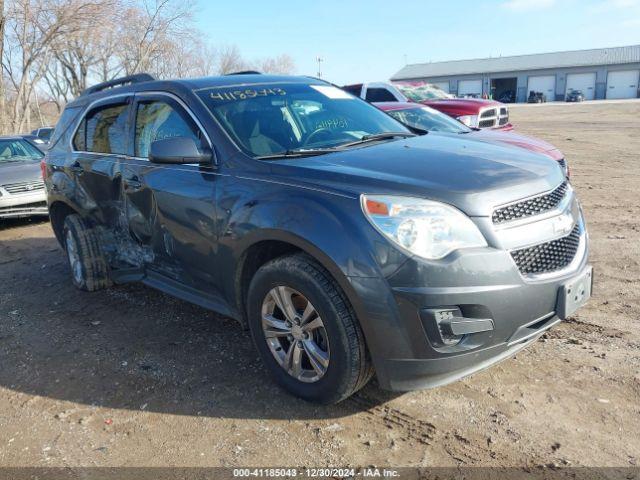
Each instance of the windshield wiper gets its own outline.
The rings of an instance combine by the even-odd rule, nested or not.
[[[282,152],[254,157],[256,159],[260,160],[264,160],[284,158],[298,158],[315,156],[334,152],[337,150],[334,148],[325,148],[323,149],[290,149]]]
[[[339,145],[340,146],[336,147],[341,149],[347,147],[358,145],[370,142],[401,137],[405,138],[408,137],[414,137],[418,135],[408,132],[383,132],[383,133],[364,135],[358,140]]]
[[[283,158],[295,158],[315,156],[329,153],[333,153],[352,146],[375,141],[389,139],[399,137],[413,137],[418,135],[408,132],[383,132],[383,133],[364,135],[358,140],[328,148],[308,149],[290,149],[282,152],[254,157],[259,160],[265,160]]]

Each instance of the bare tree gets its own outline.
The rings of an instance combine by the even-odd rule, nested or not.
[[[113,69],[109,67],[114,63],[112,57],[114,51],[115,37],[113,33],[118,15],[112,12],[119,12],[119,2],[115,0],[98,0],[95,5],[89,21],[82,24],[71,34],[58,37],[51,45],[50,59],[47,63],[43,77],[47,87],[49,97],[57,106],[59,111],[67,101],[79,95],[88,85],[92,78],[97,76],[101,81],[108,80],[100,75],[110,77]],[[117,75],[117,71],[112,74]]]
[[[165,48],[168,43],[177,42],[188,37],[186,27],[191,17],[193,6],[191,2],[174,2],[170,0],[142,0],[140,5],[134,5],[125,11],[117,33],[120,47],[116,54],[127,75],[142,71],[152,71],[154,65],[166,52]]]
[[[4,55],[5,31],[5,4],[4,0],[0,0],[0,134],[4,134],[7,133],[6,111],[5,113],[6,105],[6,98],[4,74],[4,70],[1,64]]]
[[[259,70],[265,73],[284,74],[291,74],[295,72],[296,67],[293,58],[287,54],[283,54],[276,57],[272,57],[264,59],[259,62]]]
[[[202,34],[193,26],[193,1],[169,0],[0,0],[0,34],[5,29],[0,48],[2,67],[0,78],[0,131],[22,131],[30,128],[32,114],[36,114],[40,121],[46,116],[40,107],[44,104],[46,112],[60,113],[67,101],[79,95],[89,85],[124,75],[147,72],[159,78],[202,76],[254,69],[270,73],[292,73],[295,69],[294,60],[287,54],[251,61],[245,60],[237,46],[229,45],[215,49],[202,40]]]
[[[218,51],[217,68],[217,72],[222,75],[237,71],[247,70],[250,68],[248,63],[243,59],[239,49],[236,45],[225,45]]]
[[[86,22],[91,21],[96,5],[101,0],[10,0],[6,24],[7,32],[5,39],[6,43],[3,55],[3,68],[7,74],[15,93],[12,109],[12,126],[14,131],[21,131],[30,126],[30,110],[35,86],[42,79],[52,52],[52,46],[60,37],[74,35]]]

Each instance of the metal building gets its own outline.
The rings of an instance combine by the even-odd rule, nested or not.
[[[425,81],[437,85],[445,91],[462,96],[490,96],[498,100],[510,92],[517,102],[525,102],[530,91],[542,92],[549,100],[563,100],[570,90],[582,90],[586,99],[640,98],[640,45],[630,46],[489,58],[414,64],[407,65],[392,77],[391,81]]]

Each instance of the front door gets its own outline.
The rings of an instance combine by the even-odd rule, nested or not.
[[[181,136],[194,138],[203,147],[213,148],[205,132],[191,113],[174,97],[163,94],[143,94],[137,94],[132,115],[133,130],[132,135],[133,154],[124,161],[122,171],[127,217],[130,234],[142,248],[150,250],[153,258],[148,267],[185,285],[215,295],[214,279],[216,274],[215,255],[217,246],[216,215],[214,202],[217,175],[211,167],[195,165],[171,165],[151,163],[147,158],[152,141]]]

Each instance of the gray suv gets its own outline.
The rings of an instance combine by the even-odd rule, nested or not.
[[[415,136],[397,121],[366,102],[318,79],[248,73],[211,78],[157,81],[143,74],[92,87],[65,108],[46,156],[45,177],[52,227],[67,256],[75,285],[86,291],[135,280],[235,319],[250,329],[256,347],[274,380],[295,395],[317,402],[336,403],[360,389],[375,374],[382,389],[402,390],[441,386],[487,367],[516,353],[585,303],[591,294],[592,270],[587,261],[588,243],[581,207],[559,164],[544,156],[517,148],[436,135]]]

